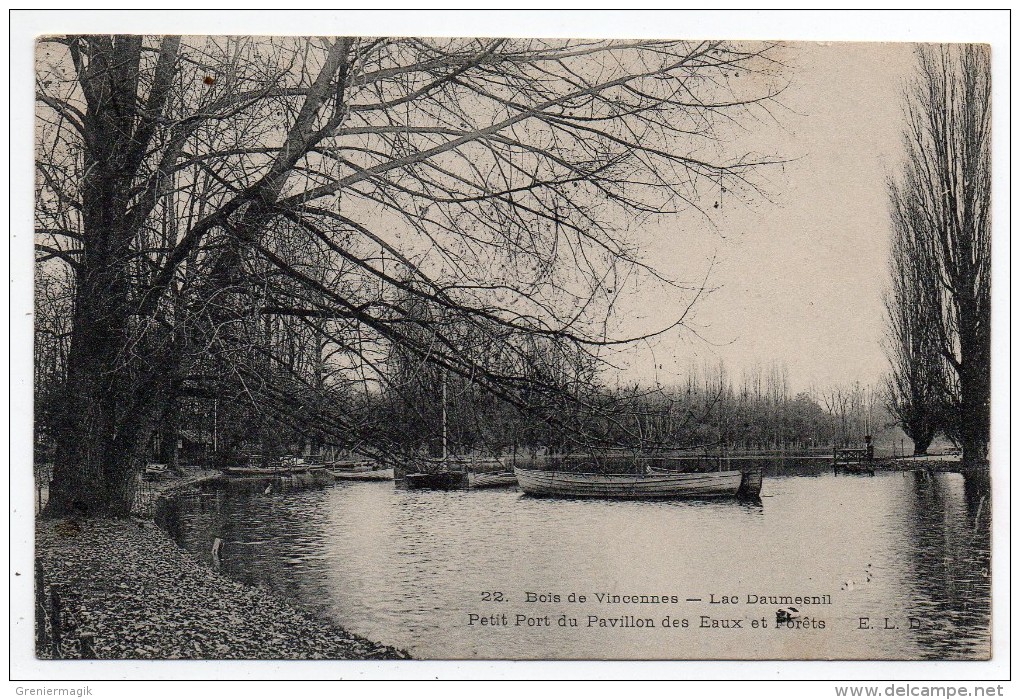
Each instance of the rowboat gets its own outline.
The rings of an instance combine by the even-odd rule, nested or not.
[[[352,472],[365,472],[375,470],[378,466],[376,462],[372,460],[363,459],[361,460],[339,460],[332,462],[327,465],[331,471]]]
[[[471,486],[479,488],[511,485],[516,483],[516,477],[499,458],[474,455],[451,455],[449,448],[447,402],[447,378],[444,372],[442,384],[442,452],[439,458],[419,458],[412,460],[412,471],[404,472],[404,466],[397,470],[396,475],[409,489],[437,489],[448,490]]]
[[[165,464],[157,464],[151,463],[146,465],[143,471],[144,478],[150,480],[156,480],[168,475],[168,466]]]
[[[447,458],[447,462],[452,466],[450,467],[465,469],[471,472],[483,474],[488,474],[508,471],[506,465],[501,459],[494,457],[466,456],[453,456]]]
[[[411,489],[427,489],[450,490],[462,487],[466,472],[444,470],[433,472],[417,472],[405,474],[404,481],[407,487]]]
[[[512,471],[504,471],[492,473],[481,473],[469,472],[468,477],[468,483],[470,488],[492,488],[510,486],[516,486],[518,482],[516,474]]]
[[[222,470],[227,476],[242,477],[270,477],[287,476],[299,472],[305,472],[306,468],[297,469],[293,468],[271,467],[227,467]]]
[[[340,480],[367,481],[390,481],[394,480],[394,468],[369,468],[367,469],[346,470],[344,469],[330,469],[329,471],[335,479]]]
[[[748,472],[747,478],[741,470],[688,473],[674,472],[661,472],[649,474],[605,474],[534,470],[515,468],[514,472],[523,491],[529,495],[580,498],[626,499],[665,499],[719,497],[757,497],[761,488],[760,473]]]

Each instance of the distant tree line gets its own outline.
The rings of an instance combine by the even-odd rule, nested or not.
[[[502,401],[467,380],[417,368],[397,374],[406,377],[399,389],[392,388],[373,398],[390,412],[380,425],[403,450],[436,453],[441,433],[442,383],[447,382],[446,403],[450,444],[455,451],[506,454],[510,449],[531,450],[542,448],[558,454],[622,449],[646,452],[683,449],[714,454],[820,450],[864,444],[866,437],[883,431],[892,423],[877,388],[856,383],[808,392],[790,393],[787,369],[778,364],[750,369],[734,377],[722,363],[691,368],[682,380],[667,386],[612,386],[602,383],[594,365],[579,356],[569,357],[549,346],[533,349],[531,372],[545,373],[545,393],[531,399],[558,417],[555,423],[541,419],[544,413]]]

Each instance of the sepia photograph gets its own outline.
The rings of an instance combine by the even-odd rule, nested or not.
[[[39,673],[62,661],[234,660],[429,661],[989,661],[993,659],[993,584],[992,531],[1007,519],[1008,452],[993,449],[993,370],[993,284],[992,149],[992,127],[993,47],[977,41],[834,41],[692,38],[677,21],[671,38],[565,35],[559,23],[546,35],[373,35],[305,22],[306,33],[169,32],[47,32],[34,36],[32,215],[35,264],[29,274],[31,365],[22,403],[32,434],[25,483],[30,611],[21,611]]]

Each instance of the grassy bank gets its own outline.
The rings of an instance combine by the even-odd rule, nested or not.
[[[37,628],[42,621],[43,636],[36,652],[41,657],[128,659],[405,659],[407,653],[355,636],[260,589],[232,581],[194,560],[149,519],[138,518],[122,520],[36,520],[36,559],[42,585],[36,588],[45,605],[37,610]],[[54,618],[61,638],[58,648],[53,644]]]

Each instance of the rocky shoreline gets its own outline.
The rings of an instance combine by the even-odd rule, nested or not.
[[[356,636],[261,589],[236,582],[201,564],[180,548],[149,516],[124,519],[66,520],[36,519],[36,595],[37,655],[41,658],[159,659],[326,659],[373,660],[410,658],[406,652]],[[184,482],[171,480],[156,497],[165,496],[206,477],[193,476]],[[150,501],[143,512],[152,512]]]

